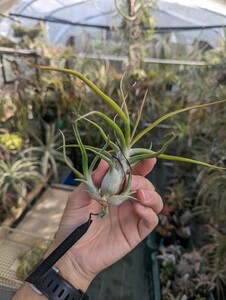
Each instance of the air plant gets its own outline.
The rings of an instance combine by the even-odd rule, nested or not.
[[[58,164],[60,163],[64,163],[64,156],[61,151],[57,150],[61,145],[61,134],[57,131],[56,130],[56,125],[54,124],[47,124],[46,122],[45,127],[45,140],[43,141],[35,134],[31,131],[29,131],[29,133],[33,139],[37,144],[37,146],[29,147],[23,152],[28,153],[34,153],[40,160],[41,174],[46,177],[50,169],[52,169],[56,180],[58,180]],[[69,161],[69,158],[66,159]]]
[[[29,155],[29,156],[25,155],[25,150],[21,151],[20,153],[13,157],[6,149],[5,155],[0,161],[0,198],[4,209],[7,210],[9,202],[8,200],[12,198],[13,200],[16,198],[18,204],[20,197],[25,198],[27,191],[33,187],[37,183],[43,181],[43,178],[38,171],[39,161],[37,157]]]
[[[64,135],[63,138],[63,149],[65,157],[65,161],[79,179],[80,181],[85,183],[89,195],[101,205],[101,210],[98,217],[104,217],[108,212],[109,205],[119,205],[127,200],[138,201],[130,190],[131,180],[131,169],[144,159],[156,157],[160,159],[170,160],[197,164],[216,169],[223,170],[223,167],[211,165],[207,163],[187,158],[169,155],[164,154],[167,148],[177,136],[173,133],[169,140],[165,142],[159,150],[155,151],[150,147],[149,149],[138,147],[134,147],[136,143],[160,123],[173,116],[194,109],[198,109],[226,102],[225,100],[190,106],[166,114],[155,121],[140,132],[136,134],[137,129],[141,118],[145,100],[147,93],[146,93],[138,112],[137,119],[132,130],[130,116],[122,86],[123,80],[121,80],[120,88],[122,97],[121,107],[112,99],[104,93],[88,79],[78,72],[73,70],[58,68],[47,66],[33,65],[29,63],[31,67],[37,68],[42,70],[55,71],[76,76],[80,79],[103,100],[116,115],[114,120],[99,110],[92,111],[82,115],[77,114],[75,120],[73,127],[74,132],[77,142],[75,145],[66,145]],[[102,148],[95,147],[91,145],[85,145],[82,141],[78,128],[78,122],[82,120],[91,123],[94,128],[98,129],[105,143]],[[105,160],[109,165],[109,169],[104,177],[100,188],[96,186],[92,179],[92,172],[99,159]],[[66,157],[66,147],[79,147],[82,155],[82,173],[74,168]],[[91,119],[93,115],[105,121],[110,129],[110,133],[114,133],[114,138],[110,138],[110,134],[105,132],[105,130],[96,122]],[[92,152],[96,155],[90,165],[88,162],[88,151]]]

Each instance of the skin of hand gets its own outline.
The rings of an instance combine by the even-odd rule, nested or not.
[[[97,274],[123,257],[135,247],[155,228],[158,223],[158,219],[157,214],[163,209],[163,204],[161,198],[150,181],[144,177],[152,170],[156,162],[155,157],[144,161],[132,169],[132,177],[131,190],[136,192],[134,195],[140,202],[126,201],[118,206],[110,206],[108,215],[101,219],[93,216],[93,222],[86,233],[56,264],[64,278],[68,280],[71,284],[85,292],[91,282]],[[87,221],[90,213],[99,213],[101,207],[96,201],[92,200],[85,190],[85,186],[82,182],[70,195],[61,220],[59,228],[57,232],[53,243],[46,255],[47,256],[77,227]],[[93,179],[96,185],[100,186],[102,180],[108,169],[108,164],[102,160],[93,174]]]

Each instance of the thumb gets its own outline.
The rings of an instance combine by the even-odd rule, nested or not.
[[[107,172],[109,168],[109,166],[107,162],[103,160],[101,160],[96,170],[93,172],[92,177],[94,184],[98,187],[100,187],[102,181],[104,176]]]

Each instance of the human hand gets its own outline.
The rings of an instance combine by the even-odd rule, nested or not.
[[[89,284],[98,273],[117,261],[129,252],[143,240],[154,228],[158,224],[158,219],[157,215],[161,210],[163,206],[161,198],[150,181],[143,177],[153,169],[157,159],[147,159],[132,169],[132,176],[131,190],[136,192],[134,195],[140,202],[125,201],[120,206],[109,206],[109,214],[102,219],[93,217],[93,223],[85,234],[59,261],[56,265],[60,270],[64,278],[76,287],[84,291],[88,288]],[[60,244],[75,228],[87,221],[90,213],[99,213],[100,207],[97,201],[91,199],[89,195],[85,192],[85,184],[80,184],[71,194],[69,198],[64,212],[53,244],[48,253]],[[93,179],[96,185],[100,186],[102,180],[108,169],[108,164],[102,160],[100,165],[93,174]]]

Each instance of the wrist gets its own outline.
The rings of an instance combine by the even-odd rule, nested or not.
[[[67,255],[65,254],[56,264],[45,273],[46,275],[40,278],[36,272],[42,265],[46,261],[41,261],[34,269],[28,277],[26,281],[13,298],[13,299],[17,300],[26,300],[31,299],[35,300],[56,299],[65,299],[69,297],[69,299],[88,299],[88,297],[85,293],[88,287],[91,282],[91,279],[86,278],[76,270]]]
[[[84,271],[80,269],[79,264],[75,263],[74,264],[75,259],[71,260],[69,254],[65,254],[55,265],[59,270],[62,277],[68,281],[71,285],[85,293],[87,290],[90,284],[93,279],[89,276],[86,275]]]
[[[48,299],[44,296],[46,295],[40,295],[34,291],[31,287],[29,283],[25,282],[16,293],[13,297],[12,300],[31,300],[29,299],[36,300],[46,300]]]
[[[94,277],[94,276],[87,275],[84,270],[83,271],[79,264],[79,259],[77,263],[76,259],[75,254],[71,254],[69,249],[69,251],[62,256],[55,264],[56,268],[59,269],[60,275],[71,284],[71,285],[85,293],[87,290]],[[54,249],[53,245],[47,252],[44,258],[46,258]]]

